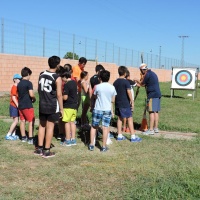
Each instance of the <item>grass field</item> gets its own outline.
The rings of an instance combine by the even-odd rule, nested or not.
[[[1,152],[0,159],[0,200],[21,199],[109,199],[167,199],[200,199],[200,126],[199,110],[200,104],[200,96],[193,101],[191,97],[187,97],[188,91],[175,91],[176,98],[170,98],[170,83],[161,83],[162,99],[162,110],[160,114],[160,129],[187,132],[195,132],[199,134],[196,139],[188,141],[182,140],[173,140],[146,136],[142,136],[142,142],[137,144],[133,144],[128,141],[117,142],[114,138],[109,151],[105,153],[101,153],[96,147],[93,153],[89,151],[77,133],[78,141],[78,145],[71,147],[62,147],[54,137],[52,151],[57,152],[54,158],[44,159],[38,156],[33,155],[34,146],[20,141],[5,141],[4,137],[10,125],[0,120],[0,130],[1,128],[0,141]],[[145,90],[141,88],[138,98],[135,103],[134,121],[140,124],[144,107]],[[8,97],[0,98],[0,115],[4,116],[8,115]],[[38,101],[35,105],[36,116],[38,116]],[[101,137],[98,142],[102,144]]]

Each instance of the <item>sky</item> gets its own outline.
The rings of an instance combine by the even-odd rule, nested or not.
[[[161,52],[162,56],[179,59],[181,60],[183,39],[178,36],[190,36],[184,39],[184,60],[187,62],[200,65],[200,19],[199,14],[200,4],[200,0],[70,0],[27,0],[2,0],[0,7],[0,17],[18,22],[26,23],[32,25],[49,28],[55,30],[59,30],[78,35],[109,42],[121,47],[132,49],[148,53],[152,52],[157,55]]]

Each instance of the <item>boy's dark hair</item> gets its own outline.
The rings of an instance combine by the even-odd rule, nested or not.
[[[68,69],[64,69],[64,72],[60,75],[63,79],[63,77],[67,78],[71,78],[71,71]]]
[[[21,71],[21,75],[22,77],[26,77],[32,74],[32,72],[28,67],[24,67]]]
[[[85,63],[86,64],[87,63],[87,59],[85,57],[81,57],[79,60],[80,65],[81,64]]]
[[[88,72],[86,71],[82,71],[80,75],[81,80],[82,79],[85,78],[88,74]]]
[[[127,69],[125,78],[129,77],[130,75],[130,73],[128,69]]]
[[[51,69],[55,69],[60,63],[61,59],[60,61],[60,57],[57,56],[53,56],[49,58],[48,61],[49,66]]]
[[[102,70],[106,70],[105,69],[101,64],[97,64],[99,65],[96,65],[95,69],[96,73]]]
[[[72,71],[72,65],[68,64],[66,64],[62,67],[65,69],[70,69],[68,70]]]
[[[128,68],[124,66],[120,66],[118,69],[118,73],[120,77],[121,76],[126,75],[127,69]]]
[[[102,81],[103,82],[108,82],[110,78],[110,72],[106,70],[101,70],[103,71],[100,71],[99,77]]]
[[[64,67],[60,66],[56,69],[56,73],[60,75],[63,73],[64,69]]]

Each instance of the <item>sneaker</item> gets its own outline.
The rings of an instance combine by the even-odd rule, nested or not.
[[[53,152],[48,151],[44,151],[42,157],[44,158],[48,158],[56,156],[55,155],[55,153]]]
[[[141,142],[143,140],[139,137],[136,137],[134,140],[132,137],[130,141],[133,142]]]
[[[154,130],[146,130],[148,131],[144,131],[143,134],[144,135],[154,135]]]
[[[71,145],[77,145],[76,140],[77,139],[72,139],[71,141]]]
[[[159,129],[158,128],[154,128],[154,133],[159,133]]]
[[[39,155],[42,156],[43,154],[43,149],[37,148],[34,152],[35,155]]]
[[[117,141],[121,141],[126,140],[126,137],[124,136],[120,137],[117,137]]]
[[[63,142],[63,146],[71,146],[71,140],[66,140]]]
[[[103,152],[109,151],[108,150],[108,148],[106,147],[102,147],[100,151]]]
[[[12,135],[12,136],[15,140],[19,140],[19,136],[17,135]]]
[[[108,137],[106,143],[108,145],[112,144],[112,140]]]
[[[21,142],[22,141],[23,142],[27,142],[27,138],[22,138]]]
[[[33,145],[34,141],[33,143],[33,139],[28,139],[28,144],[29,144]]]
[[[114,135],[110,132],[109,134],[109,138],[112,139],[114,138]]]
[[[11,136],[5,136],[5,140],[16,140],[14,137],[10,135]]]
[[[92,151],[94,150],[94,145],[89,145],[88,148],[91,152]]]

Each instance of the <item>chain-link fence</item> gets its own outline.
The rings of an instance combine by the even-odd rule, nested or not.
[[[141,52],[136,50],[119,47],[112,43],[86,37],[68,33],[30,25],[16,22],[10,20],[6,20],[2,18],[1,21],[1,25],[0,29],[1,37],[0,43],[1,47],[1,53],[27,55],[32,56],[36,56],[49,57],[53,55],[57,55],[63,58],[67,52],[72,52],[74,56],[75,54],[80,57],[84,56],[89,60],[98,60],[98,62],[106,62],[115,63],[118,65],[123,65],[131,67],[137,67],[141,62]],[[171,69],[172,66],[177,66],[178,68],[181,64],[181,60],[170,58],[164,57],[160,55],[151,54],[153,52],[147,53],[143,52],[144,62],[146,62],[150,68],[158,68]],[[184,65],[186,67],[200,67],[194,64],[185,62]]]

